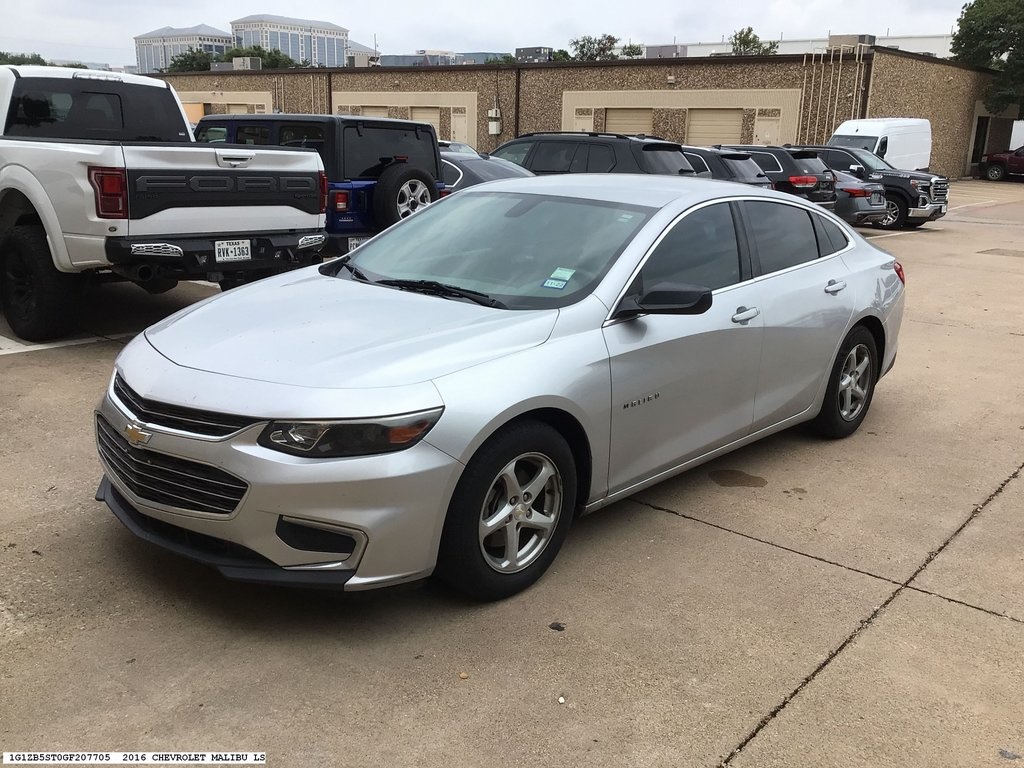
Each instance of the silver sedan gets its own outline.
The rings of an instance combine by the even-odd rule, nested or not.
[[[96,414],[97,445],[105,473],[97,495],[134,534],[242,580],[360,590],[437,576],[454,588],[481,599],[502,599],[531,585],[553,562],[575,518],[736,448],[805,421],[828,439],[852,435],[868,413],[877,382],[895,361],[904,300],[903,268],[831,214],[794,196],[702,179],[582,175],[505,180],[475,187],[431,205],[335,262],[281,275],[198,303],[147,330],[124,349]]]

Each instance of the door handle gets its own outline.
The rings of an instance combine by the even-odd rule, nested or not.
[[[834,280],[829,280],[825,288],[824,287],[825,292],[834,295],[845,289],[848,284],[844,281],[839,281],[832,279]]]
[[[748,308],[743,306],[737,308],[736,312],[731,319],[733,323],[744,324],[757,317],[760,313],[759,308],[755,307]]]

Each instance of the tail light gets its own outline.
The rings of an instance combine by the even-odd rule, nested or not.
[[[859,198],[870,198],[872,193],[870,189],[859,187],[838,187],[839,190],[847,193],[850,197]]]
[[[348,210],[349,206],[349,195],[347,191],[336,191],[334,194],[334,204],[332,208],[336,212],[344,212]]]
[[[128,191],[126,171],[120,168],[89,167],[88,176],[91,185],[94,190],[96,211],[98,218],[117,219],[128,219]]]
[[[904,270],[900,262],[898,261],[894,261],[893,267],[902,284],[905,286],[906,282]]]
[[[328,182],[326,173],[323,171],[319,171],[320,191],[320,213],[326,213],[328,200]]]
[[[788,180],[791,185],[797,188],[814,188],[818,183],[818,179],[814,176],[790,176]]]
[[[453,190],[446,187],[439,190],[439,197],[445,197],[452,194]]]

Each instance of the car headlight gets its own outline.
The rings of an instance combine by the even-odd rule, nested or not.
[[[382,418],[328,421],[276,421],[269,424],[261,434],[258,441],[261,446],[293,455],[310,458],[333,458],[363,456],[400,451],[417,444],[438,421],[444,409],[440,407],[434,409]]]

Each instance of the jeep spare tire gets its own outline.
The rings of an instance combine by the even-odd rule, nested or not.
[[[428,173],[405,163],[394,163],[384,169],[378,180],[373,193],[373,206],[376,223],[382,229],[400,221],[438,198],[437,184]]]

